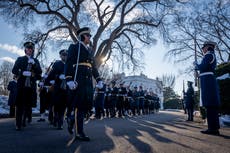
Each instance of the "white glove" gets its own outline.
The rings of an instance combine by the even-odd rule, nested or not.
[[[44,86],[44,82],[39,82],[39,86],[42,87]]]
[[[96,86],[97,88],[102,89],[103,87],[103,81],[99,81]]]
[[[77,88],[78,84],[76,81],[68,81],[67,84],[70,90],[73,90]]]
[[[56,84],[55,83],[55,80],[51,80],[50,83],[52,85]]]
[[[30,58],[28,61],[28,63],[35,64],[35,63],[34,59]]]
[[[31,76],[31,72],[29,71],[23,71],[23,76],[30,77]]]
[[[48,77],[47,73],[46,75],[45,73],[42,77],[45,79]]]
[[[63,74],[59,75],[59,79],[62,80],[66,79],[65,78],[65,76],[66,75]]]

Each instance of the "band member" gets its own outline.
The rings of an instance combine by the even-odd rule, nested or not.
[[[205,107],[207,111],[207,115],[208,129],[204,131],[201,131],[201,133],[206,134],[219,135],[219,130],[220,126],[219,123],[218,110],[220,103],[219,95],[216,78],[215,79],[214,72],[216,67],[216,63],[217,63],[215,55],[214,50],[216,43],[211,41],[208,41],[203,44],[202,50],[204,55],[202,60],[200,64],[197,63],[193,63],[195,64],[195,68],[199,70],[200,74],[199,77],[200,77],[201,97],[201,106]]]
[[[25,44],[24,42],[25,52],[26,56],[18,57],[13,67],[12,72],[13,74],[17,76],[18,79],[17,84],[18,93],[16,99],[16,130],[21,130],[21,126],[26,126],[26,117],[29,116],[32,105],[34,101],[35,100],[34,95],[36,95],[36,81],[41,79],[41,75],[42,71],[39,62],[36,58],[33,57],[34,53],[35,44],[31,42],[26,42]]]
[[[103,86],[103,82],[102,82],[97,69],[95,63],[93,55],[93,51],[87,46],[90,44],[90,36],[91,38],[90,29],[87,27],[83,27],[85,28],[82,28],[77,31],[77,35],[79,40],[76,44],[71,44],[68,50],[68,56],[66,64],[67,64],[66,74],[67,76],[71,76],[72,78],[68,80],[67,84],[70,90],[72,90],[71,93],[70,97],[72,97],[71,101],[72,103],[72,110],[68,109],[67,115],[69,119],[70,117],[71,112],[75,111],[76,115],[75,113],[76,118],[75,118],[77,130],[76,128],[76,139],[78,139],[84,141],[89,141],[90,139],[89,137],[85,135],[83,128],[83,123],[85,114],[90,111],[91,111],[93,103],[93,87],[92,76],[95,78],[98,84],[96,85],[100,88],[104,87]],[[69,132],[72,133],[71,131],[72,125],[68,123],[69,126],[68,129]]]
[[[62,60],[57,60],[54,64],[51,71],[50,72],[47,79],[50,82],[55,82],[53,85],[54,90],[53,91],[52,96],[52,100],[54,111],[54,119],[53,124],[55,128],[57,126],[58,131],[63,129],[63,125],[64,115],[67,103],[67,92],[66,83],[65,68],[66,70],[65,64],[67,57],[67,52],[66,50],[62,50],[59,52],[60,58]]]

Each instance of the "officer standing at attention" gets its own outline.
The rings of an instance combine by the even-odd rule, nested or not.
[[[67,115],[68,119],[69,117],[70,111],[75,112],[76,130],[76,137],[74,138],[84,141],[88,141],[91,139],[86,135],[85,134],[83,128],[83,123],[85,114],[90,110],[92,109],[93,101],[93,83],[92,76],[96,79],[98,88],[103,88],[103,83],[100,77],[94,61],[93,53],[88,46],[90,43],[91,34],[90,36],[90,29],[87,27],[83,27],[85,28],[82,28],[77,31],[78,41],[76,44],[71,44],[68,50],[68,55],[66,65],[66,76],[71,76],[71,79],[68,80],[67,84],[70,90],[72,90],[71,97],[72,95],[71,103],[72,101],[72,110],[68,110]],[[71,131],[72,125],[68,123],[68,130],[71,134]]]
[[[216,63],[217,63],[215,55],[214,50],[216,43],[211,41],[206,41],[203,45],[202,50],[204,55],[202,60],[200,64],[194,63],[195,65],[195,69],[199,70],[200,74],[199,77],[200,77],[201,97],[201,106],[203,106],[206,108],[207,114],[208,129],[200,132],[204,134],[219,135],[219,130],[220,126],[219,123],[218,110],[220,103],[219,95],[218,90],[217,83],[216,79],[214,75],[214,71],[216,67]]]
[[[12,72],[13,74],[17,76],[18,79],[17,84],[17,91],[18,91],[16,99],[16,130],[21,130],[22,125],[23,126],[25,127],[26,125],[25,121],[32,106],[34,99],[33,95],[34,96],[36,92],[36,81],[41,79],[41,75],[42,71],[39,62],[36,58],[33,57],[34,53],[35,44],[31,42],[26,42],[25,44],[24,42],[25,52],[25,56],[18,57],[13,67]]]
[[[188,88],[185,94],[184,93],[185,97],[185,108],[187,111],[188,117],[187,121],[193,121],[193,117],[194,105],[194,92],[193,85],[192,87],[193,82],[189,81],[187,83]]]

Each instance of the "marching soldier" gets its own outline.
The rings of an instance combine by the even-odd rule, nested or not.
[[[53,114],[54,113],[50,112],[50,108],[49,110],[51,103],[51,95],[52,95],[50,90],[49,90],[50,88],[49,83],[47,79],[48,75],[49,74],[54,63],[55,62],[51,62],[51,63],[42,77],[42,78],[39,83],[39,85],[38,83],[40,94],[39,92],[40,102],[40,115],[41,115],[39,120],[36,121],[40,122],[44,122],[45,120],[45,111],[48,110],[49,112],[49,116],[48,119],[51,124],[53,124]]]
[[[12,72],[13,74],[17,76],[18,79],[17,84],[18,93],[16,99],[16,130],[21,130],[21,126],[26,126],[26,117],[28,117],[30,113],[31,108],[34,101],[34,95],[36,95],[36,80],[40,80],[42,71],[39,62],[36,58],[33,57],[34,53],[35,44],[31,42],[26,42],[25,44],[24,42],[25,52],[25,56],[19,57],[17,59],[13,67]]]
[[[15,117],[15,105],[17,93],[17,80],[16,76],[13,76],[13,80],[9,82],[8,86],[7,87],[7,88],[10,92],[8,102],[9,107],[10,105],[10,109],[9,116],[11,117]]]
[[[68,113],[67,114],[69,119],[71,113],[69,112],[75,112],[76,120],[75,118],[76,124],[76,134],[75,138],[84,141],[88,141],[91,139],[86,135],[85,134],[83,128],[83,123],[85,114],[92,109],[93,97],[93,87],[92,76],[96,79],[98,88],[103,88],[103,82],[102,82],[95,64],[93,53],[88,46],[90,43],[90,29],[87,27],[83,27],[85,28],[82,28],[77,31],[77,35],[79,40],[77,44],[71,44],[68,50],[67,66],[66,73],[67,76],[71,76],[72,78],[68,80],[67,84],[69,88],[71,91],[71,95],[72,99],[69,100],[72,102],[72,110],[68,109]],[[68,130],[71,134],[72,123],[74,122],[68,122]],[[68,119],[66,120],[69,121]]]
[[[53,124],[58,130],[62,130],[63,129],[63,125],[64,115],[67,103],[67,91],[66,84],[65,79],[66,81],[65,70],[65,64],[67,57],[67,51],[65,50],[61,50],[59,53],[61,60],[57,60],[54,64],[51,71],[50,72],[47,79],[50,82],[54,82],[53,87],[54,85],[54,89],[52,95],[52,101],[54,108],[54,119]]]

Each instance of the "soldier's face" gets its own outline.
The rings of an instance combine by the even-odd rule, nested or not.
[[[85,44],[90,44],[90,40],[91,36],[90,34],[84,34],[85,39],[84,43],[85,41]]]
[[[25,51],[26,55],[31,56],[33,55],[34,49],[32,48],[25,48]]]

